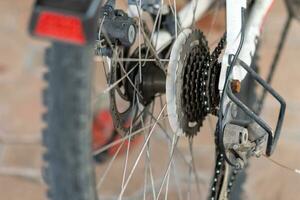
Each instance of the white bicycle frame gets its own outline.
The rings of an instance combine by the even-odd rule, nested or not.
[[[259,38],[264,21],[267,14],[274,1],[275,0],[256,0],[247,20],[247,22],[242,22],[243,12],[246,11],[247,1],[245,0],[226,0],[226,26],[227,36],[226,41],[227,43],[224,55],[222,59],[222,65],[218,88],[222,92],[225,85],[227,68],[230,66],[230,57],[236,54],[242,39],[241,36],[242,30],[245,34],[241,50],[239,53],[238,58],[249,66],[251,65],[252,57],[256,51],[257,38]],[[178,19],[182,29],[190,27],[192,25],[193,19],[193,10],[195,14],[194,18],[197,20],[201,18],[213,2],[213,0],[193,0],[177,13]],[[158,31],[154,40],[157,40],[156,49],[159,49],[171,40],[171,36],[169,33],[162,31]],[[245,69],[238,65],[235,65],[233,69],[230,79],[242,81],[245,77],[247,73]]]
[[[238,56],[238,59],[241,60],[249,66],[251,65],[253,54],[254,56],[257,44],[257,39],[259,38],[265,18],[272,5],[275,0],[256,0],[253,8],[252,9],[247,22],[242,22],[242,18],[243,14],[246,10],[246,0],[226,0],[226,12],[227,16],[226,20],[227,24],[227,36],[226,41],[227,43],[224,55],[222,61],[222,67],[219,82],[219,90],[222,91],[223,90],[226,79],[227,68],[230,66],[230,55],[234,56],[237,52],[240,45],[242,41],[241,49]],[[247,73],[245,69],[238,65],[234,65],[232,73],[232,77],[228,77],[231,79],[242,81],[245,77]],[[241,36],[244,30],[244,37],[243,42]]]

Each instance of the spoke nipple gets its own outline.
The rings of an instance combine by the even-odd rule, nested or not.
[[[241,89],[241,82],[238,80],[232,80],[231,83],[231,88],[234,94],[235,93],[239,93]]]

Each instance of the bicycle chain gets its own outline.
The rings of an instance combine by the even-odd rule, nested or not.
[[[223,154],[218,152],[218,147],[216,150],[217,157],[215,166],[215,170],[213,179],[211,187],[211,192],[209,200],[215,200],[219,199],[219,197],[222,187],[222,183],[224,179],[225,173],[225,166],[226,162]],[[227,196],[229,196],[235,180],[236,180],[236,176],[237,176],[240,170],[234,169],[230,174],[228,177],[229,179],[229,181],[227,185]]]
[[[224,179],[225,173],[225,168],[226,162],[224,158],[224,155],[219,151],[219,147],[217,146],[216,148],[216,155],[215,170],[213,179],[211,187],[211,194],[209,199],[212,200],[217,200],[219,197],[222,187],[222,183]],[[211,64],[212,66],[217,65],[219,65],[219,67],[213,67],[212,70],[220,70],[221,66],[221,63],[217,62],[218,58],[223,50],[226,39],[226,33],[224,33],[224,34],[211,56]],[[236,169],[233,169],[228,176],[229,182],[228,180],[227,191],[227,196],[229,196],[235,180],[240,170]],[[210,96],[214,105],[219,105],[220,96],[218,95],[214,95],[214,94]],[[212,81],[210,85],[211,89],[209,90],[213,92],[219,92],[218,91],[212,90],[217,87],[214,84],[218,83],[216,81]],[[216,130],[215,136],[216,146],[217,144],[218,146],[219,137],[218,139],[219,133],[218,126]],[[212,75],[214,75],[221,72],[213,72]],[[212,112],[217,113],[217,109]]]
[[[224,174],[225,168],[225,163],[224,159],[223,154],[217,154],[217,156],[214,175],[212,183],[211,188],[210,200],[214,200],[218,199],[219,192],[222,187],[222,182]]]
[[[219,100],[220,102],[220,97],[218,87],[219,77],[221,69],[221,62],[218,61],[219,57],[220,56],[222,51],[224,48],[226,41],[226,33],[224,33],[216,47],[210,57],[210,66],[211,66],[210,70],[213,70],[209,73],[211,73],[209,85],[209,91],[208,89],[210,95],[211,109],[212,107],[211,113],[216,115],[218,110]]]

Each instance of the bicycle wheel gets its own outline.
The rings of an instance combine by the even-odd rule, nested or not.
[[[220,99],[217,85],[221,67],[219,58],[226,43],[223,29],[216,37],[217,41],[207,41],[219,12],[223,8],[222,3],[214,3],[207,12],[212,18],[206,33],[196,29],[197,19],[197,6],[204,6],[191,3],[186,9],[193,14],[188,17],[192,27],[185,29],[185,22],[179,20],[185,16],[177,16],[178,9],[175,1],[165,6],[160,1],[152,4],[131,4],[131,15],[135,14],[136,20],[127,15],[124,11],[116,9],[109,1],[104,8],[108,14],[102,16],[99,22],[99,35],[96,42],[96,55],[102,55],[95,60],[103,65],[91,67],[94,60],[90,48],[54,43],[45,56],[49,70],[45,77],[49,85],[44,94],[45,105],[48,109],[45,119],[47,126],[43,134],[44,142],[47,151],[44,157],[46,162],[45,179],[49,187],[49,198],[55,200],[77,199],[83,200],[108,199],[204,199],[207,194],[203,190],[208,183],[200,177],[196,160],[193,141],[208,115],[214,115],[218,112]],[[109,101],[109,109],[115,130],[96,148],[92,150],[91,128],[93,114],[97,113],[97,104],[104,95]],[[93,155],[102,155],[108,152],[109,158],[97,165],[93,160]],[[147,21],[142,12],[148,15]],[[113,24],[118,20],[119,24]]]

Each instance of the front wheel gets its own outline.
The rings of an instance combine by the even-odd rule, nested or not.
[[[46,52],[46,63],[48,67],[48,71],[45,75],[45,79],[48,83],[48,87],[44,90],[44,103],[48,110],[44,117],[47,126],[43,132],[43,141],[47,150],[44,156],[46,162],[45,171],[45,180],[49,187],[48,194],[50,199],[57,200],[96,200],[96,194],[94,188],[95,184],[92,165],[91,148],[91,137],[90,130],[91,112],[90,103],[91,71],[92,51],[87,47],[80,47],[64,44],[54,43]]]

